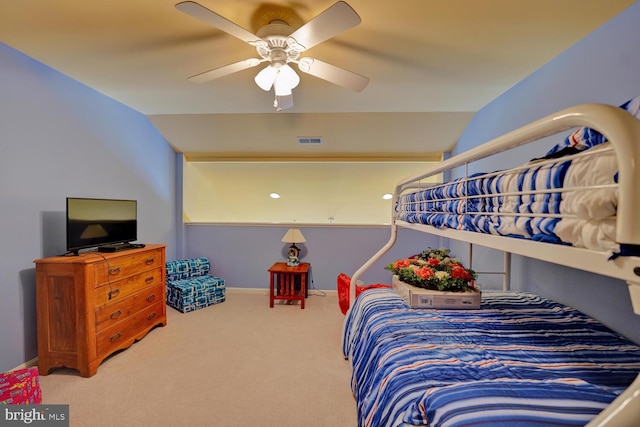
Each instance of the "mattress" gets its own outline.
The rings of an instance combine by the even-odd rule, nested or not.
[[[631,384],[640,371],[640,347],[577,310],[532,294],[500,291],[484,291],[480,310],[437,310],[411,309],[390,289],[371,289],[359,296],[345,318],[343,350],[352,367],[352,390],[357,402],[358,425],[375,427],[409,425],[448,426],[495,425],[585,425]]]

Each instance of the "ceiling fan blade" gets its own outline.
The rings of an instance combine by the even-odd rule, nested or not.
[[[305,50],[310,48],[340,33],[356,26],[362,21],[359,16],[346,2],[339,1],[332,6],[295,31],[290,36]]]
[[[262,39],[229,20],[194,1],[186,1],[174,5],[177,9],[189,15],[221,30],[250,44],[259,42]]]
[[[313,58],[305,57],[298,62],[298,66],[300,70],[306,73],[343,87],[359,92],[365,88],[369,82],[369,78],[363,76],[336,66]]]
[[[264,61],[262,61],[256,58],[251,58],[231,64],[205,72],[189,77],[189,80],[196,83],[202,83],[206,82],[249,68],[253,67]]]

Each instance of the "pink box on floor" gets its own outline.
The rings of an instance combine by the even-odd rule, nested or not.
[[[3,373],[0,373],[0,404],[42,404],[42,396],[39,381],[39,373],[36,367],[26,368]]]

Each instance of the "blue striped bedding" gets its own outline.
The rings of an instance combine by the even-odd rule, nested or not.
[[[593,418],[633,381],[640,371],[640,347],[613,332],[595,320],[571,308],[531,294],[499,291],[485,291],[480,310],[412,310],[390,289],[370,289],[359,296],[344,320],[343,352],[352,365],[352,390],[357,402],[358,425],[372,427],[411,425],[446,426],[541,426],[545,425],[580,426]]]
[[[566,137],[562,143],[557,144],[542,157],[512,170],[479,173],[438,185],[401,195],[395,207],[396,219],[410,223],[430,225],[439,228],[447,228],[562,244],[613,253],[621,252],[615,236],[615,216],[617,204],[617,164],[614,151],[604,136],[592,129],[581,128]],[[619,106],[640,120],[640,95]]]
[[[615,217],[617,202],[617,164],[614,152],[608,142],[571,158],[564,158],[542,162],[532,162],[517,169],[487,173],[480,173],[422,190],[401,195],[395,207],[397,219],[410,223],[425,224],[440,228],[449,228],[561,244],[567,244],[601,251],[620,252],[615,240]],[[596,185],[603,187],[584,190],[578,189]]]

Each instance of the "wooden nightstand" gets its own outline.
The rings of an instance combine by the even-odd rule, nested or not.
[[[306,288],[308,284],[308,274],[310,267],[310,263],[301,263],[297,266],[288,266],[286,262],[277,262],[268,269],[270,273],[270,307],[273,308],[274,304],[274,300],[284,300],[293,301],[297,300],[301,302],[301,309],[304,309],[306,293]],[[299,276],[300,290],[296,291],[295,286],[297,277]]]

